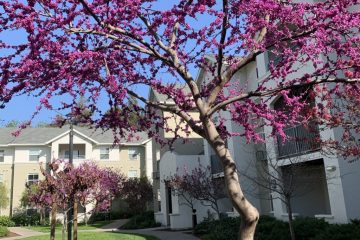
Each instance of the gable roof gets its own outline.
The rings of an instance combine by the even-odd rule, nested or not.
[[[29,128],[23,129],[18,137],[15,137],[11,134],[19,129],[16,128],[0,128],[0,145],[44,145],[50,143],[56,139],[69,133],[69,126],[64,126],[61,128]],[[74,126],[74,133],[89,139],[96,144],[113,144],[115,139],[112,131],[103,131],[100,129],[92,129],[84,127],[80,127]],[[146,132],[139,132],[141,133],[134,134],[140,138],[133,138],[129,140],[125,138],[120,139],[120,144],[124,143],[129,144],[141,144],[149,139]]]
[[[169,104],[174,103],[173,99],[169,98],[168,95],[162,94],[151,88],[150,91],[149,100],[151,97],[151,95],[152,93],[157,102],[166,103],[167,103]],[[181,83],[177,83],[175,84],[175,88],[177,88],[183,90],[184,94],[188,94],[191,93],[190,89],[186,84],[184,85],[179,84]]]

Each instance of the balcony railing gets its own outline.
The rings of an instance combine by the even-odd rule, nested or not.
[[[318,150],[320,147],[320,143],[316,140],[319,136],[319,131],[317,126],[313,124],[309,124],[309,126],[307,127],[300,125],[293,127],[288,128],[284,130],[284,132],[288,138],[283,144],[281,137],[277,137],[278,144],[277,148],[278,152],[278,158],[282,158],[289,157],[302,154],[309,152]]]
[[[75,155],[74,153],[73,158],[75,160],[81,160],[85,159],[85,155]],[[59,159],[69,159],[69,155],[61,155],[60,154]]]
[[[216,154],[210,156],[211,160],[211,173],[214,174],[218,174],[223,172],[223,168],[219,158]]]

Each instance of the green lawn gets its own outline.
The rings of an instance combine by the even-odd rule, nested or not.
[[[79,224],[78,226],[78,230],[93,230],[97,228],[99,228],[108,224],[112,222],[113,221],[99,221],[92,224],[88,224],[87,226],[83,224]],[[50,226],[29,226],[25,228],[27,228],[34,231],[43,232],[45,233],[50,232]],[[56,228],[56,232],[61,232],[62,226],[63,225],[57,225]]]
[[[158,240],[158,238],[150,236],[144,236],[128,234],[119,233],[105,232],[79,232],[78,236],[79,240]],[[45,236],[41,236],[35,237],[24,238],[24,240],[48,240],[50,236],[46,235]],[[57,240],[61,240],[61,234],[57,234],[56,239]]]

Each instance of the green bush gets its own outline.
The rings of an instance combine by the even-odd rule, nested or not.
[[[286,240],[290,239],[290,234],[288,229],[288,225],[286,222],[280,221],[272,217],[266,216],[261,216],[259,220],[259,222],[256,229],[255,238],[257,240]],[[239,228],[239,224],[237,227]]]
[[[14,227],[15,225],[15,223],[7,216],[0,216],[0,226],[10,227]]]
[[[320,232],[324,232],[331,225],[328,223],[323,219],[319,219],[308,217],[304,218],[296,218],[293,222],[294,231],[295,231],[296,240],[308,240],[313,238]]]
[[[360,223],[358,220],[354,220],[349,224],[333,225],[328,223],[321,219],[309,218],[299,218],[294,220],[293,224],[297,240],[360,240]],[[210,221],[206,220],[197,225],[194,231],[196,235],[202,236],[202,239],[207,240],[236,240],[240,224],[240,218],[225,218],[223,219]],[[289,240],[290,238],[288,223],[276,219],[268,216],[261,216],[256,229],[255,240]]]
[[[29,226],[35,225],[39,225],[40,223],[40,214],[38,213],[34,213],[30,215],[28,215],[25,213],[17,213],[16,215],[15,213],[11,219],[15,224],[17,226],[26,226],[31,225]]]
[[[89,220],[90,223],[93,222],[110,220],[121,219],[126,219],[132,217],[132,214],[126,211],[112,211],[108,212],[97,212],[92,214]]]
[[[360,229],[359,225],[352,223],[348,224],[337,224],[331,225],[324,231],[319,233],[313,238],[310,239],[312,240],[359,240],[360,238]]]
[[[133,214],[127,211],[110,211],[110,218],[113,219],[125,219],[130,218],[134,215]]]
[[[151,211],[148,211],[131,217],[129,221],[120,228],[125,229],[136,229],[147,228],[156,227],[160,226],[160,224],[155,222],[154,215],[155,214]]]
[[[0,226],[0,237],[6,237],[9,233],[9,229],[8,231],[7,227],[3,226]]]

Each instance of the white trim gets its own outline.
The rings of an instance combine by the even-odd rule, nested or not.
[[[73,129],[74,133],[75,133],[93,142],[97,144],[99,144],[99,142],[98,142],[86,135],[75,129]],[[70,130],[67,130],[67,131],[50,140],[45,143],[48,144],[49,144],[58,139],[70,133]]]
[[[14,143],[6,145],[9,146],[46,146],[51,147],[49,146],[45,143],[40,143],[34,144],[28,143],[30,144],[21,144]]]

